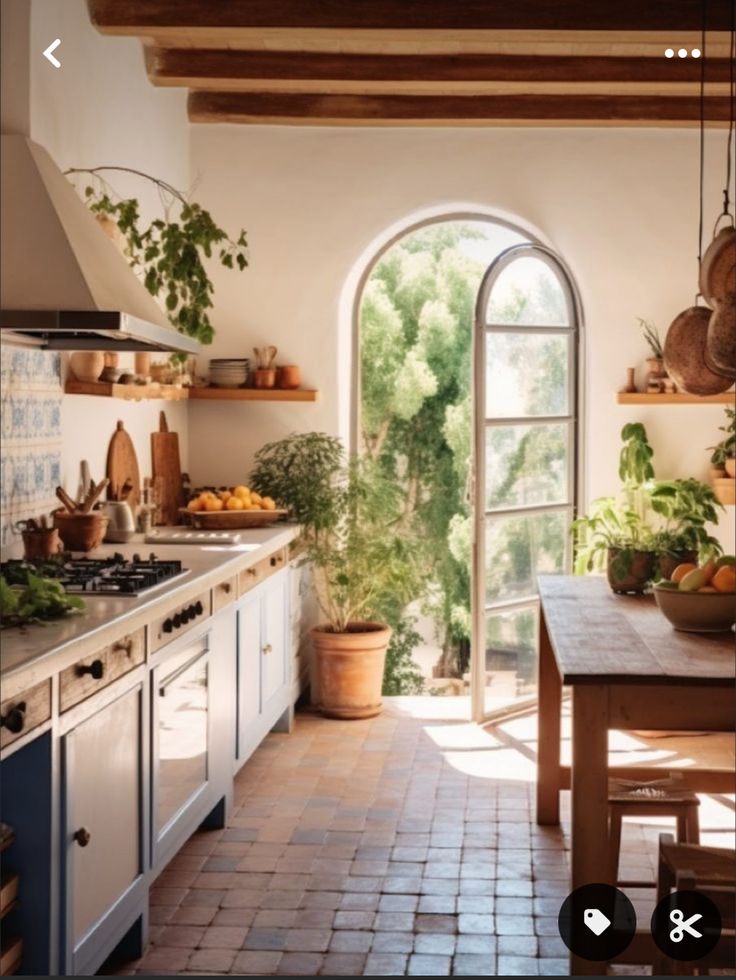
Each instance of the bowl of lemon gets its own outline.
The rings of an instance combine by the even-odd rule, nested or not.
[[[263,496],[246,485],[238,485],[231,489],[209,490],[205,489],[193,496],[182,513],[196,529],[237,529],[266,526],[275,523],[287,515],[287,510],[278,507],[277,503],[269,496]]]

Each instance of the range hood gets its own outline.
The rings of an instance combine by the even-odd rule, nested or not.
[[[22,135],[2,135],[0,214],[2,262],[0,285],[0,340],[57,350],[157,351],[198,353],[200,344],[174,330],[156,303],[45,150]]]

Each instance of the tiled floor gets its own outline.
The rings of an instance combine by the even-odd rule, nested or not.
[[[196,833],[160,877],[151,896],[151,944],[145,956],[123,972],[283,975],[567,975],[567,956],[557,932],[556,913],[568,889],[568,855],[562,830],[538,828],[533,821],[534,717],[489,729],[440,717],[448,699],[398,699],[376,720],[349,723],[329,721],[310,713],[300,713],[292,736],[270,735],[237,777],[235,809],[227,830]],[[622,867],[651,865],[659,826],[628,825]],[[727,805],[710,820],[730,826],[734,819]]]

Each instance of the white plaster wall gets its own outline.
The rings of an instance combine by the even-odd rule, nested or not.
[[[31,83],[31,138],[44,146],[62,169],[73,166],[125,165],[165,179],[186,191],[189,187],[189,127],[186,114],[186,95],[183,91],[155,89],[146,78],[141,44],[135,39],[103,37],[90,26],[85,0],[32,0],[30,59]],[[158,427],[158,411],[164,406],[171,430],[179,432],[183,464],[187,461],[187,403],[161,403],[153,401],[130,404],[115,399],[81,396],[64,396],[62,408],[62,480],[68,490],[76,492],[80,459],[88,460],[97,479],[104,475],[108,443],[118,419],[122,419],[134,442],[142,476],[150,474],[150,432]],[[144,217],[153,217],[160,207],[156,193],[137,180],[116,174],[109,181],[120,194],[140,197]],[[63,65],[57,71],[40,54],[58,36],[63,41],[55,53]],[[126,361],[132,364],[132,355],[124,355]]]
[[[218,483],[240,479],[259,445],[295,430],[346,431],[345,405],[350,401],[349,316],[341,305],[341,292],[364,251],[390,227],[425,213],[464,204],[513,216],[534,229],[567,259],[580,289],[586,319],[585,374],[586,495],[588,499],[615,489],[620,428],[630,419],[645,422],[655,447],[658,476],[708,476],[708,446],[713,444],[724,410],[714,406],[617,406],[614,393],[624,384],[627,366],[641,363],[645,354],[635,317],[653,318],[663,332],[676,314],[693,302],[696,289],[698,136],[696,130],[616,129],[391,129],[206,126],[192,127],[192,173],[201,203],[249,231],[252,265],[242,276],[213,268],[216,295],[214,356],[250,354],[253,344],[269,341],[280,347],[280,359],[301,364],[305,384],[322,389],[318,405],[263,405],[201,402],[190,405],[191,470],[195,480]],[[707,134],[706,228],[710,228],[720,206],[725,133]],[[723,526],[724,539],[734,541],[733,507]]]

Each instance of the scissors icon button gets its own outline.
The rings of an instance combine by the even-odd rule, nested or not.
[[[669,918],[671,922],[675,924],[675,928],[670,931],[669,936],[671,942],[678,943],[682,941],[685,937],[685,933],[694,938],[702,938],[702,933],[693,928],[694,924],[703,918],[702,914],[696,913],[686,920],[682,911],[676,908],[670,912]]]

